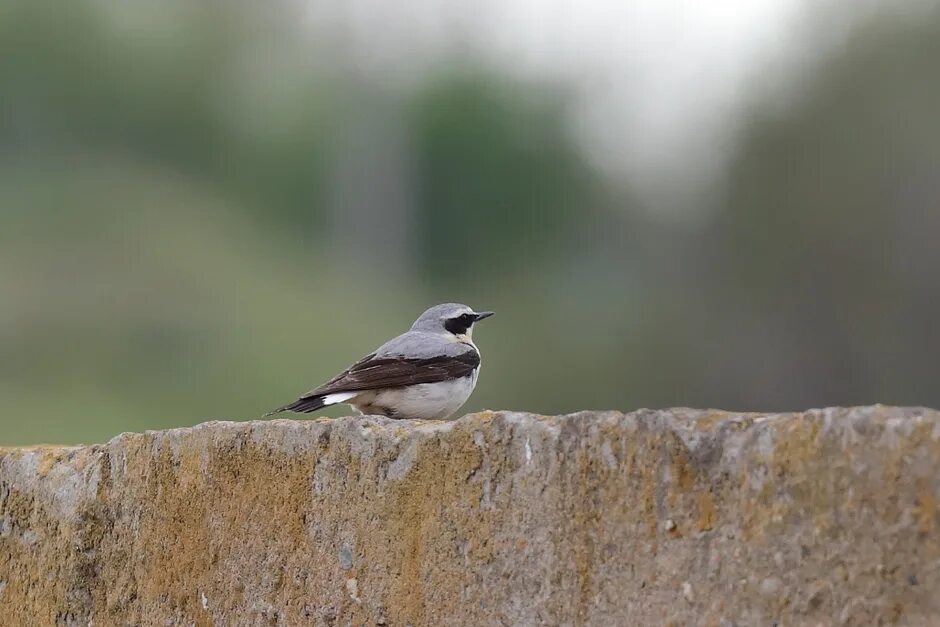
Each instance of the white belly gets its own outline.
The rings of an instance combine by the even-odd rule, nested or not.
[[[441,420],[449,418],[463,405],[472,393],[479,375],[479,367],[471,375],[458,380],[436,383],[412,385],[408,387],[373,391],[360,394],[349,403],[363,414],[380,414],[401,419]]]

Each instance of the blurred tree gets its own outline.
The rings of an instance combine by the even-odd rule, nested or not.
[[[480,72],[460,71],[441,75],[417,93],[410,109],[417,189],[420,262],[428,275],[441,282],[476,277],[511,269],[522,260],[552,258],[557,252],[556,248],[575,238],[586,213],[593,209],[590,174],[567,130],[563,98],[546,90],[529,90]]]
[[[9,157],[53,160],[98,154],[151,163],[205,181],[226,196],[240,199],[236,206],[264,215],[267,220],[304,228],[314,224],[319,212],[323,129],[328,126],[329,84],[303,62],[309,51],[296,28],[247,3],[233,3],[226,8],[178,2],[161,3],[159,11],[146,3],[108,4],[80,0],[59,4],[11,0],[0,13],[0,151]]]
[[[940,363],[934,357],[940,349],[940,284],[936,273],[940,265],[940,155],[940,83],[936,70],[940,61],[940,12],[934,11],[918,21],[881,16],[857,31],[847,45],[818,67],[798,98],[785,108],[773,103],[753,115],[727,179],[727,200],[714,227],[717,268],[713,284],[726,322],[722,380],[708,379],[715,395],[738,399],[735,403],[762,409],[876,401],[940,405]]]

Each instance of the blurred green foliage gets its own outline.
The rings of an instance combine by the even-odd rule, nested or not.
[[[581,227],[577,216],[594,208],[590,202],[591,176],[561,124],[563,113],[558,96],[501,82],[485,74],[458,73],[429,83],[416,97],[410,116],[418,184],[418,236],[424,273],[442,282],[469,281],[475,277],[512,269],[522,259],[549,260]]]
[[[585,162],[568,126],[570,115],[564,86],[526,83],[466,63],[448,64],[392,89],[362,73],[342,54],[315,46],[288,14],[253,4],[104,3],[87,0],[60,4],[7,1],[0,21],[0,443],[100,441],[119,432],[254,417],[317,384],[407,326],[426,305],[455,300],[499,312],[478,329],[486,367],[467,411],[490,407],[555,413],[586,408],[688,405],[767,410],[874,402],[940,405],[937,320],[940,315],[940,162],[939,14],[915,22],[876,20],[812,69],[785,103],[756,99],[717,197],[702,200],[714,208],[705,220],[667,225],[644,216],[621,181],[611,184]]]
[[[62,4],[14,0],[0,13],[0,137],[0,151],[12,157],[57,158],[69,155],[106,154],[140,161],[198,179],[240,200],[232,207],[258,213],[261,206],[266,220],[293,228],[321,223],[320,196],[331,104],[332,91],[327,78],[308,71],[307,64],[289,56],[306,52],[299,34],[271,20],[271,12],[239,2],[230,7],[199,3],[165,2],[151,7],[141,3],[114,4],[83,1]],[[264,65],[266,61],[278,62],[275,77]]]

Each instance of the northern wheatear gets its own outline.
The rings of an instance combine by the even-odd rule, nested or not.
[[[442,304],[428,309],[415,321],[410,330],[386,343],[329,381],[301,396],[298,400],[270,412],[266,416],[285,411],[308,413],[333,404],[346,403],[363,415],[381,415],[398,419],[446,419],[456,412],[471,395],[479,375],[481,356],[471,337],[474,323],[491,316],[493,312],[476,312],[463,304]]]

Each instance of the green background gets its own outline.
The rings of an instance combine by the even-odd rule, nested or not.
[[[497,312],[474,335],[485,357],[480,383],[465,410],[513,409],[552,413],[591,409],[684,405],[746,410],[781,410],[878,402],[940,406],[940,74],[940,12],[928,11],[915,20],[877,14],[855,21],[840,44],[799,50],[808,59],[788,81],[756,80],[749,83],[738,131],[727,143],[715,183],[688,202],[702,211],[660,219],[627,178],[586,156],[572,120],[571,88],[563,80],[533,80],[469,55],[450,55],[410,80],[377,80],[336,56],[328,61],[290,20],[245,4],[169,4],[128,26],[105,2],[50,3],[7,1],[0,20],[0,444],[101,441],[123,431],[190,425],[209,419],[249,419],[288,401],[406,328],[427,305],[454,300]]]

